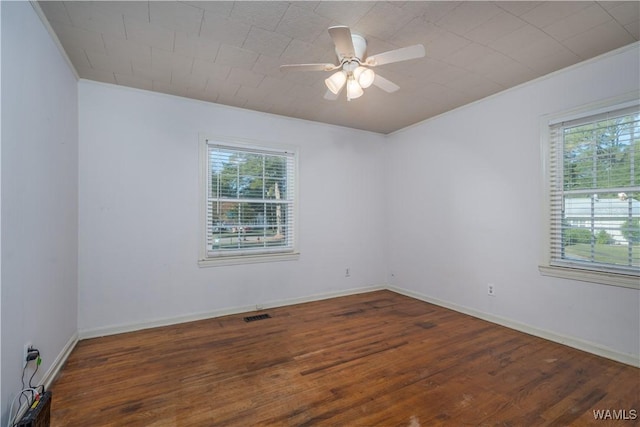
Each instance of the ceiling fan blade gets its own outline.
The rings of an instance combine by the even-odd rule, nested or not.
[[[335,45],[340,61],[344,58],[350,59],[355,57],[355,50],[351,34],[349,27],[343,26],[335,26],[329,28],[328,31]]]
[[[369,66],[376,66],[424,57],[425,55],[425,49],[423,45],[419,44],[411,46],[397,49],[371,56],[366,59],[365,64]]]
[[[338,97],[340,92],[337,94],[335,94],[329,90],[327,90],[324,96],[324,99],[328,100],[333,101],[337,100]]]
[[[296,64],[280,65],[280,71],[284,72],[295,71],[331,71],[339,67],[329,63],[321,64]]]
[[[399,86],[383,77],[378,74],[376,74],[373,84],[374,85],[389,93],[395,92],[395,91],[399,90]]]

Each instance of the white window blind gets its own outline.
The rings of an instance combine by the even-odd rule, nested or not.
[[[245,256],[293,252],[295,239],[295,153],[283,151],[274,151],[223,145],[207,140],[206,153],[207,159],[206,174],[206,257],[211,258],[230,256]]]
[[[640,275],[640,114],[638,105],[550,125],[549,153],[550,213],[550,265],[625,275]]]

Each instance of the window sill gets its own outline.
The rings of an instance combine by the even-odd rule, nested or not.
[[[584,281],[593,283],[635,289],[640,289],[640,277],[633,275],[593,271],[566,267],[540,265],[539,270],[542,275],[547,276]]]
[[[299,259],[300,253],[298,252],[290,252],[286,253],[278,253],[255,255],[231,256],[224,256],[201,259],[198,262],[199,267],[203,268],[212,267],[236,265],[285,261],[293,261]]]

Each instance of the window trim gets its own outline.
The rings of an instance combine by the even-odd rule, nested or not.
[[[299,190],[298,169],[299,147],[225,136],[199,133],[199,213],[199,254],[198,263],[199,267],[210,267],[284,261],[298,260],[300,255],[298,248],[299,240],[299,230],[298,210]],[[209,256],[207,248],[207,205],[208,147],[209,140],[223,145],[240,149],[277,152],[277,151],[293,153],[294,173],[293,230],[293,240],[292,249],[279,252],[231,254],[222,256]]]
[[[538,269],[542,275],[560,278],[634,289],[640,289],[640,279],[638,275],[602,270],[587,269],[579,265],[573,265],[569,260],[561,266],[552,263],[551,256],[551,198],[550,165],[551,146],[550,127],[558,123],[576,120],[589,116],[594,116],[612,110],[617,110],[640,105],[637,91],[632,91],[619,96],[599,101],[570,110],[550,114],[542,116],[539,123],[543,189],[542,193],[543,199],[541,204],[542,210],[541,216],[543,235]]]

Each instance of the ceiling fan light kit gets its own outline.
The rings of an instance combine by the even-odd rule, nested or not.
[[[371,69],[360,66],[354,72],[354,77],[358,82],[363,89],[370,87],[373,83],[375,78],[375,73]]]
[[[343,63],[343,69],[324,80],[327,87],[334,95],[339,95],[346,82],[347,88],[347,100],[355,99],[363,95],[363,90],[371,85],[375,78],[375,73],[370,69],[360,66],[355,60]]]
[[[325,80],[325,83],[328,88],[333,94],[338,95],[342,89],[347,79],[346,74],[342,70],[335,73]]]
[[[366,57],[367,44],[365,38],[358,34],[354,34],[347,26],[335,26],[328,29],[335,46],[335,50],[339,64],[296,64],[284,65],[280,67],[281,71],[325,71],[340,70],[324,80],[328,90],[324,97],[329,100],[335,100],[346,84],[348,101],[358,98],[363,95],[365,89],[373,85],[389,93],[397,91],[399,86],[375,73],[370,67],[424,57],[425,51],[423,45],[415,45],[386,52],[377,55]]]
[[[364,92],[362,88],[352,75],[348,80],[347,83],[347,100],[351,101],[350,100],[358,98],[363,95]]]

